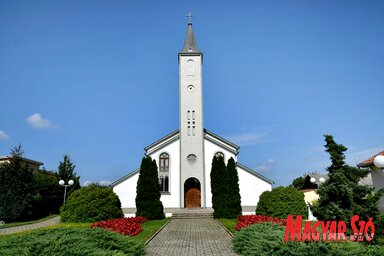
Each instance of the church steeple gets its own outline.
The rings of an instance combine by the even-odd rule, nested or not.
[[[188,28],[187,33],[183,49],[180,51],[179,55],[191,55],[202,54],[202,52],[198,49],[193,31],[192,26],[192,19],[191,21],[192,14],[190,11],[187,15],[188,19],[189,17]]]

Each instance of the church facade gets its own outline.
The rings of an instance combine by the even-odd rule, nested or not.
[[[210,176],[212,158],[219,155],[223,156],[226,163],[232,157],[237,164],[242,208],[254,211],[261,193],[272,189],[273,181],[237,162],[239,147],[223,138],[204,128],[203,121],[203,90],[202,73],[203,53],[198,49],[192,27],[193,22],[189,21],[186,39],[183,48],[178,55],[179,65],[179,120],[180,124],[179,129],[163,137],[145,148],[145,154],[156,160],[158,166],[159,180],[161,191],[161,200],[166,212],[170,212],[176,208],[212,208],[212,197],[210,185]],[[115,193],[119,196],[125,214],[134,213],[135,209],[136,186],[139,175],[139,169],[132,172],[111,184]]]

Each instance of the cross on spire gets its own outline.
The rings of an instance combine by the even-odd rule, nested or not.
[[[190,12],[188,12],[186,16],[188,17],[188,24],[192,24],[192,20],[193,14]]]

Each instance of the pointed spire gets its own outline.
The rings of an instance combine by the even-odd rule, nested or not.
[[[193,16],[191,12],[190,11],[187,15],[188,19],[188,27],[187,34],[184,45],[183,49],[181,50],[179,54],[194,54],[192,55],[198,54],[202,54],[202,53],[197,47],[194,34],[192,28],[192,16]]]

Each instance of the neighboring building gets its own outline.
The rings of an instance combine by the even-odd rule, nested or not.
[[[41,165],[44,163],[33,160],[25,158],[21,158],[22,162],[24,165],[28,165],[28,167],[34,171],[38,171]],[[0,157],[0,164],[3,163],[10,163],[10,161],[12,158],[12,156],[2,156],[4,157]]]
[[[216,154],[224,157],[226,163],[232,157],[237,163],[241,200],[244,212],[254,212],[261,193],[272,189],[273,181],[237,162],[238,146],[204,128],[203,122],[202,71],[203,55],[197,46],[192,28],[193,23],[189,22],[184,47],[178,55],[179,64],[180,128],[155,142],[145,148],[145,154],[156,160],[159,170],[159,182],[161,186],[161,200],[165,208],[165,212],[172,212],[172,208],[187,208],[198,207],[207,208],[212,207],[212,198],[210,186],[210,175],[212,159]],[[132,172],[111,184],[115,193],[119,196],[123,209],[126,214],[135,212],[136,186],[139,174],[139,169]]]
[[[375,157],[379,155],[383,155],[384,157],[384,151],[382,151],[372,156],[366,160],[362,162],[357,165],[359,168],[367,168],[370,172],[372,183],[375,190],[380,190],[378,189],[384,188],[384,170],[379,168],[374,165],[373,161]],[[380,200],[379,205],[379,210],[384,213],[384,198],[383,196]]]

